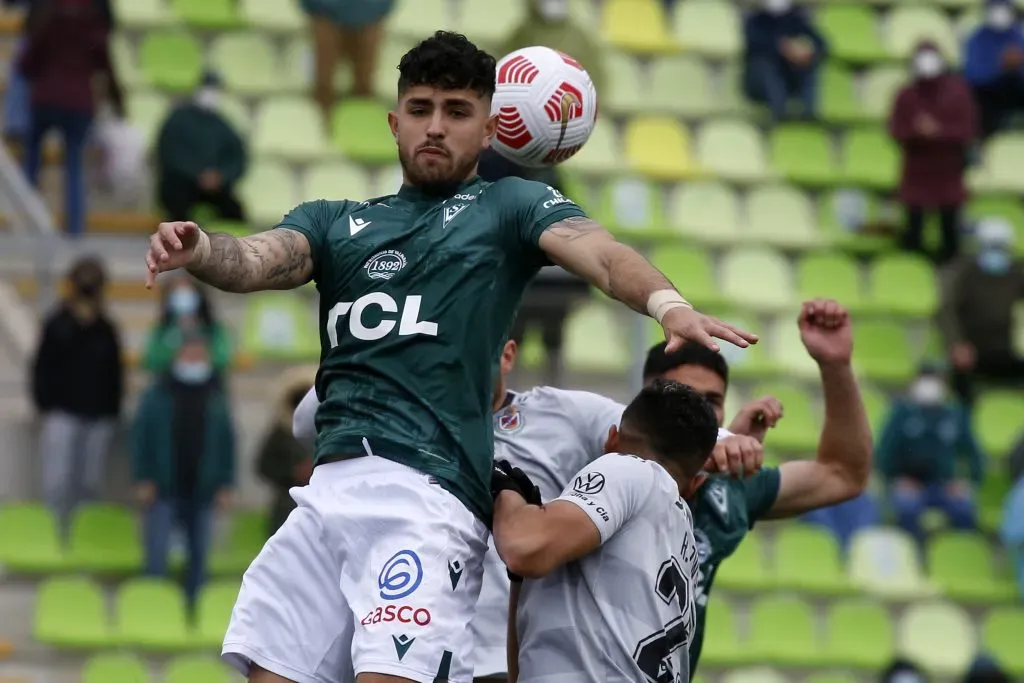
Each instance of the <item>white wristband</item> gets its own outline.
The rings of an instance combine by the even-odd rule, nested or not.
[[[688,302],[675,290],[666,289],[657,291],[651,294],[648,300],[647,305],[648,314],[660,324],[667,312],[675,308],[682,307],[693,309],[693,306]]]

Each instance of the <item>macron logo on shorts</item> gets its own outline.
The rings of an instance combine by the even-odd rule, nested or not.
[[[410,550],[401,550],[390,558],[384,565],[378,577],[378,584],[380,597],[385,600],[392,601],[399,600],[408,596],[417,590],[421,583],[423,577],[421,561],[416,553]]]

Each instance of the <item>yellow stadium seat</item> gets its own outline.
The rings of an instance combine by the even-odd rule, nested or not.
[[[720,0],[687,0],[687,2],[677,3],[673,22],[676,39],[684,49],[717,58],[736,57],[742,49],[741,20],[737,10],[732,3]]]
[[[911,605],[904,614],[898,626],[899,648],[902,654],[934,674],[944,676],[961,676],[977,654],[977,637],[968,615],[959,607],[951,603],[941,602],[926,602]]]
[[[787,185],[758,186],[749,193],[747,201],[747,229],[745,235],[757,242],[780,247],[800,249],[813,247],[822,243],[822,237],[815,226],[814,210],[808,197],[801,191]]]
[[[659,180],[679,180],[692,176],[695,171],[690,151],[690,141],[688,131],[674,119],[655,117],[633,118],[626,126],[624,137],[626,157],[632,170],[648,177]]]
[[[681,184],[676,191],[673,200],[670,204],[670,220],[673,226],[688,237],[703,242],[715,244],[732,244],[740,239],[740,231],[739,201],[734,190],[725,184],[717,181],[700,181]]]
[[[723,293],[727,299],[737,307],[761,313],[768,311],[779,311],[793,306],[795,297],[790,267],[782,255],[774,251],[745,247],[741,247],[726,253],[721,262],[720,281]]]
[[[766,177],[766,164],[764,144],[759,132],[746,122],[730,120],[708,121],[700,129],[697,141],[697,157],[701,171],[711,173],[736,182],[755,182]]]
[[[650,54],[669,52],[676,49],[675,41],[666,29],[668,23],[662,4],[657,0],[606,0],[602,9],[602,33],[606,41],[612,46],[631,52]]]
[[[336,149],[325,134],[324,124],[313,103],[309,99],[283,96],[264,100],[258,110],[252,143],[253,149],[257,154],[297,161],[310,161],[337,153]]]

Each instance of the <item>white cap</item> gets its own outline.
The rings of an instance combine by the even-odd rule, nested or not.
[[[980,245],[993,247],[1010,245],[1014,242],[1015,234],[1013,228],[1009,222],[1002,218],[993,217],[991,218],[984,218],[979,221],[975,229],[977,241]]]

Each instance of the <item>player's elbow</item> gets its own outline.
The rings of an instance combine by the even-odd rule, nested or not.
[[[508,541],[499,545],[499,554],[510,572],[525,578],[540,578],[548,574],[555,569],[555,554],[542,535],[535,535],[509,539]]]
[[[828,489],[834,491],[834,504],[841,503],[861,495],[867,488],[870,480],[871,468],[870,447],[866,453],[861,453],[863,457],[854,462],[847,461],[830,466],[829,476],[832,481]]]

